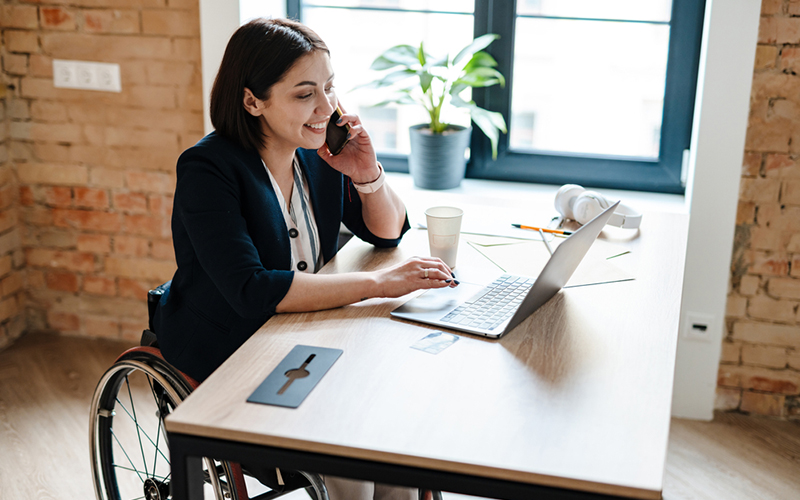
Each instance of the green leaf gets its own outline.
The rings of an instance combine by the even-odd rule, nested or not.
[[[369,69],[380,71],[391,68],[400,65],[400,66],[411,67],[418,64],[417,49],[409,45],[398,45],[388,49],[375,59]]]
[[[477,106],[474,102],[466,102],[460,99],[460,102],[452,101],[455,106],[468,109],[472,120],[482,131],[489,139],[492,145],[493,159],[497,158],[497,147],[499,140],[499,132],[507,133],[506,123],[501,113],[486,110]]]
[[[430,90],[432,81],[434,77],[432,74],[426,71],[423,71],[419,73],[420,83],[423,93],[427,93]]]
[[[466,47],[460,51],[453,61],[453,64],[456,64],[464,58],[484,49],[500,36],[496,34],[486,34],[475,39]]]
[[[466,74],[464,74],[454,83],[459,84],[463,84],[472,87],[486,87],[498,84],[505,86],[505,80],[502,74],[498,71],[492,68],[483,68],[477,68]]]
[[[473,55],[469,61],[464,68],[464,72],[470,72],[477,68],[485,67],[489,67],[491,68],[496,67],[498,63],[496,61],[491,55],[486,52],[481,51]]]
[[[426,63],[426,57],[423,46],[425,42],[421,42],[420,45],[417,55],[417,58],[420,64],[424,67]]]

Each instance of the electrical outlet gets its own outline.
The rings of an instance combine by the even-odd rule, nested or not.
[[[686,311],[682,326],[682,334],[684,338],[695,340],[710,341],[716,328],[715,321],[715,317],[712,315]]]
[[[121,92],[120,66],[115,63],[102,63],[81,61],[59,60],[53,60],[54,86],[58,88],[65,88],[117,92]]]

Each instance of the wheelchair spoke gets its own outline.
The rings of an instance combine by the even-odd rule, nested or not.
[[[122,465],[116,464],[111,464],[114,468],[131,472],[134,472],[138,474],[139,471],[136,470],[129,467],[126,467]],[[154,475],[149,477],[156,479],[162,482],[166,482],[168,480],[168,476],[164,477]]]
[[[136,468],[131,459],[120,442],[116,435],[112,427],[110,430],[112,436],[127,459],[131,466],[134,472],[138,475],[140,480],[144,483],[145,478],[142,477],[140,471]]]
[[[122,402],[118,399],[116,400],[119,405],[131,419],[137,427],[137,434],[141,429],[141,432],[150,443],[155,446],[159,453],[165,461],[169,464],[169,460],[164,454],[156,445],[156,444],[145,430],[141,428],[133,415],[128,410]]]
[[[130,401],[131,405],[131,410],[133,414],[133,420],[135,424],[137,431],[137,436],[139,441],[139,445],[145,470],[145,475],[148,476],[147,466],[145,457],[144,448],[142,444],[140,430],[141,428],[136,417],[135,406],[133,400],[128,376],[126,374],[125,380]]]
[[[157,463],[159,451],[160,451],[158,446],[161,434],[161,428],[164,416],[162,415],[162,411],[164,400],[163,398],[164,394],[162,389],[162,396],[155,395],[157,394],[153,386],[152,379],[148,376],[147,378],[149,386],[157,404],[158,418],[158,426],[156,434],[156,441],[155,445],[153,469],[155,478],[155,471],[157,467]]]

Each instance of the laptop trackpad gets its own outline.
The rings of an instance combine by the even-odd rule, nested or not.
[[[396,316],[404,317],[408,314],[414,314],[416,320],[422,314],[428,319],[438,319],[444,316],[448,312],[470,298],[486,286],[462,282],[459,286],[452,288],[431,289],[412,299],[396,309],[391,313]]]

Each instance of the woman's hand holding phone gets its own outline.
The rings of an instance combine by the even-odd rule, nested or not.
[[[344,112],[336,119],[341,109],[338,105],[328,125],[329,130],[334,127],[339,130],[334,130],[327,134],[327,138],[333,136],[331,140],[318,149],[319,156],[335,169],[351,178],[355,183],[366,183],[374,181],[381,173],[377,165],[377,158],[370,138],[357,115]],[[345,139],[339,148],[339,142],[335,138],[343,136],[340,132],[349,130],[349,139]],[[334,153],[336,149],[340,151]]]

